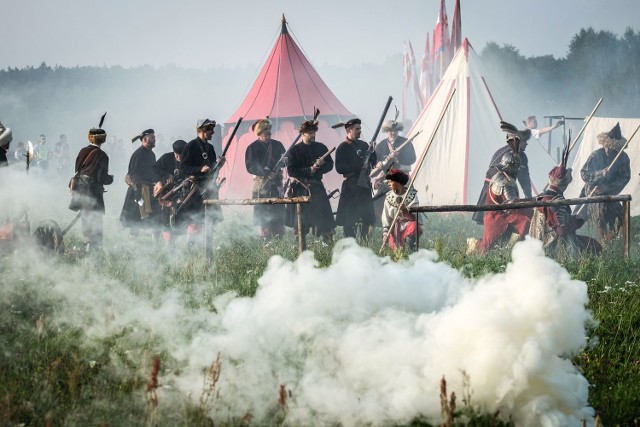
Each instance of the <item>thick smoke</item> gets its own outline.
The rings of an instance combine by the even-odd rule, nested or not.
[[[222,358],[222,373],[218,385],[219,395],[210,414],[218,419],[240,418],[250,411],[256,422],[265,421],[277,410],[278,389],[282,383],[290,393],[286,423],[293,425],[385,425],[406,423],[420,415],[436,421],[440,418],[439,381],[445,375],[450,391],[463,395],[463,371],[469,376],[473,404],[480,410],[511,418],[519,425],[573,425],[594,415],[587,405],[588,383],[567,358],[586,345],[585,322],[589,321],[586,284],[571,279],[566,271],[544,255],[539,241],[526,241],[515,246],[513,260],[504,273],[475,280],[467,279],[458,271],[436,260],[433,252],[422,251],[397,264],[355,244],[351,239],[337,243],[331,266],[320,269],[309,251],[293,262],[273,256],[260,281],[254,298],[238,298],[228,293],[215,300],[216,314],[205,308],[190,308],[188,301],[206,295],[212,283],[176,283],[171,289],[157,286],[147,298],[114,277],[106,278],[91,268],[91,258],[73,265],[30,265],[30,276],[39,282],[40,297],[63,302],[54,323],[81,326],[90,337],[102,338],[129,328],[134,350],[136,340],[156,336],[183,368],[160,379],[167,397],[176,391],[196,397],[202,393],[202,374],[219,352]],[[130,268],[147,284],[162,276],[152,248],[132,250],[127,241],[118,243],[120,251],[131,250]],[[6,281],[18,287],[26,258],[15,256],[16,271]]]

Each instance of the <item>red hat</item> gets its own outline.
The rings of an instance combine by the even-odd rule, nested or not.
[[[401,170],[397,169],[392,169],[387,172],[385,178],[388,180],[396,182],[401,184],[402,185],[406,185],[409,181],[409,177],[406,173]]]

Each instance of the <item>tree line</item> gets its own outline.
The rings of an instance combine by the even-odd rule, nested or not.
[[[208,116],[224,121],[242,103],[262,64],[256,68],[218,68],[206,70],[184,69],[174,65],[159,67],[83,66],[71,67],[51,66],[43,63],[36,67],[0,69],[0,120],[12,127],[17,140],[35,140],[40,133],[68,133],[72,141],[78,137],[83,144],[87,128],[96,125],[99,117],[105,110],[110,112],[105,127],[119,135],[132,136],[144,128],[157,127],[169,138],[173,136],[191,136],[196,118]],[[606,99],[597,115],[617,117],[640,117],[640,34],[629,27],[621,37],[609,31],[587,28],[579,31],[570,42],[566,57],[556,58],[551,55],[526,57],[513,45],[490,42],[479,52],[487,78],[499,105],[517,117],[505,117],[509,120],[522,119],[528,114],[586,116],[599,97]],[[366,120],[375,121],[384,101],[389,94],[400,100],[402,81],[401,53],[389,57],[381,64],[363,64],[347,68],[325,65],[317,67],[318,72],[350,111]]]

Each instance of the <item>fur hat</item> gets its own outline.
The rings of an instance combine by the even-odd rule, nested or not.
[[[619,122],[608,132],[604,132],[597,135],[598,143],[606,148],[612,148],[616,150],[620,150],[624,145],[628,141],[622,136],[620,127]]]
[[[172,149],[174,153],[178,154],[182,154],[183,151],[187,144],[184,140],[176,140],[172,145]]]
[[[106,141],[107,133],[103,129],[97,128],[91,128],[89,131],[88,136],[89,142],[100,145]]]
[[[216,122],[217,121],[206,118],[204,119],[200,119],[197,121],[196,130],[203,130],[207,128],[215,128],[216,124]]]
[[[392,169],[387,172],[385,179],[396,182],[402,185],[406,185],[409,181],[409,177],[406,173],[401,170],[397,169]]]
[[[318,125],[317,121],[313,120],[309,120],[302,122],[299,126],[299,133],[316,132],[318,129]]]
[[[396,131],[401,131],[405,128],[404,127],[403,123],[398,121],[389,119],[389,120],[384,121],[384,122],[381,129],[383,132]]]
[[[261,119],[255,122],[251,127],[252,131],[258,136],[267,129],[271,129],[272,125],[271,121],[267,118],[263,119]]]
[[[107,115],[106,111],[101,117],[98,128],[91,128],[88,133],[88,139],[90,143],[94,144],[99,145],[105,142],[107,135],[106,131],[101,128]]]

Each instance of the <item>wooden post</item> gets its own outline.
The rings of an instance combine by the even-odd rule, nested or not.
[[[302,207],[302,203],[296,203],[297,222],[298,240],[298,248],[299,254],[306,250],[306,237],[303,231]]]
[[[630,254],[630,201],[623,201],[624,230],[624,254],[625,258],[629,258]]]
[[[420,231],[421,227],[420,218],[420,213],[416,213],[418,212],[414,213],[416,222],[418,227],[417,226],[416,235],[416,252],[419,248],[420,246]]]
[[[204,240],[204,244],[205,258],[209,258],[209,247],[210,243],[208,237],[207,239],[208,219],[207,206],[205,203],[204,214],[204,220],[203,233],[202,237]]]

